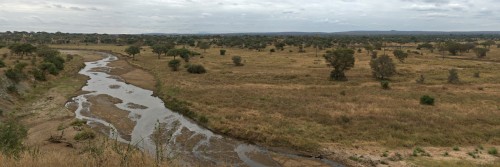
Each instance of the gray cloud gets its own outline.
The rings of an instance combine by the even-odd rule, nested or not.
[[[325,32],[359,30],[495,30],[500,27],[495,6],[499,6],[500,2],[493,0],[351,0],[256,0],[147,0],[41,0],[35,2],[28,0],[0,0],[0,31],[16,30],[35,31],[44,31],[116,33],[138,33],[161,32],[169,33],[226,32],[263,32],[286,31],[318,31]]]

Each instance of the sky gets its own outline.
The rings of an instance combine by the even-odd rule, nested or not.
[[[137,34],[142,33],[227,33],[250,32],[334,32],[364,30],[436,31],[495,31],[500,30],[500,0],[0,0],[0,31],[33,31],[81,33]]]

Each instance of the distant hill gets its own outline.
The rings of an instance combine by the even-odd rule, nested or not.
[[[316,36],[339,35],[361,35],[365,36],[378,35],[451,35],[449,34],[458,35],[482,35],[480,34],[489,35],[500,35],[500,31],[347,31],[345,32],[330,32],[332,33],[324,32],[257,32],[235,33],[196,33],[190,34],[168,33],[148,33],[143,35],[223,35],[228,36],[251,35],[256,35],[277,36]]]

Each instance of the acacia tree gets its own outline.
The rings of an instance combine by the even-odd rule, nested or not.
[[[347,81],[347,77],[346,77],[344,72],[351,69],[354,65],[355,61],[354,55],[355,51],[351,49],[341,48],[329,53],[326,56],[325,54],[325,58],[330,64],[334,69],[331,71],[330,78],[337,81]]]
[[[10,46],[9,47],[12,53],[22,56],[21,57],[22,60],[24,57],[24,55],[29,55],[36,51],[37,48],[34,46],[30,44],[14,44]]]
[[[166,52],[168,52],[168,50],[165,46],[160,44],[155,44],[157,45],[152,46],[152,52],[156,54],[157,54],[159,60],[162,57],[160,56]]]
[[[210,48],[210,44],[207,42],[200,42],[199,44],[199,48],[204,50],[204,53],[206,53],[206,49],[209,49]]]
[[[478,58],[482,58],[486,57],[486,55],[489,50],[490,49],[484,48],[476,48],[475,47],[474,52]]]
[[[408,53],[405,52],[401,50],[394,50],[393,53],[396,58],[402,63],[404,63],[404,60],[408,57]]]
[[[132,56],[133,60],[135,60],[135,55],[140,53],[140,47],[138,46],[129,46],[129,47],[125,49],[125,52],[131,56]]]
[[[395,64],[394,64],[392,59],[387,55],[383,55],[379,57],[371,60],[370,64],[371,70],[372,68],[372,73],[375,78],[382,80],[384,80],[394,75],[396,71]]]

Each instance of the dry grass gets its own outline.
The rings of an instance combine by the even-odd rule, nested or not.
[[[7,157],[3,155],[0,155],[0,166],[9,167],[26,167],[41,166],[62,167],[66,166],[79,167],[85,167],[92,166],[96,167],[117,166],[128,166],[132,167],[153,166],[176,166],[174,162],[165,161],[160,163],[156,163],[152,156],[141,151],[131,146],[130,147],[117,141],[107,139],[107,137],[103,137],[97,140],[85,142],[81,144],[82,148],[72,151],[51,150],[47,151],[38,151],[34,149],[25,152],[18,160]]]
[[[159,59],[146,47],[133,63],[151,71],[161,79],[161,95],[173,97],[189,102],[191,108],[199,114],[208,117],[208,127],[219,132],[271,146],[295,147],[304,150],[315,150],[330,143],[340,143],[346,146],[367,143],[389,147],[432,146],[472,145],[483,143],[500,144],[500,120],[496,119],[500,111],[500,73],[500,66],[487,62],[445,59],[441,60],[437,54],[411,55],[405,64],[397,63],[398,75],[392,78],[390,90],[382,90],[378,81],[372,79],[369,64],[370,58],[364,53],[356,54],[356,66],[346,73],[349,82],[335,82],[328,79],[330,70],[321,56],[316,57],[312,48],[305,53],[297,53],[297,48],[287,48],[282,52],[273,53],[229,48],[226,56],[219,56],[219,48],[213,48],[204,53],[204,58],[196,57],[191,59],[191,64],[203,64],[209,73],[203,75],[189,74],[183,68],[178,72],[173,72],[166,66],[171,57]],[[452,85],[446,83],[448,72],[450,68],[458,68],[462,84]],[[423,95],[430,95],[436,98],[436,106],[421,106],[418,99]],[[78,48],[99,49],[106,49],[122,53],[124,47],[108,46],[82,46]],[[242,56],[245,66],[235,67],[230,58],[235,55]],[[493,48],[487,59],[499,59],[498,49]],[[426,77],[426,84],[420,85],[414,82],[421,73]],[[481,71],[481,78],[473,78],[473,72]],[[194,49],[202,54],[203,50]],[[60,46],[70,48],[77,46]],[[345,91],[345,96],[340,94]]]

